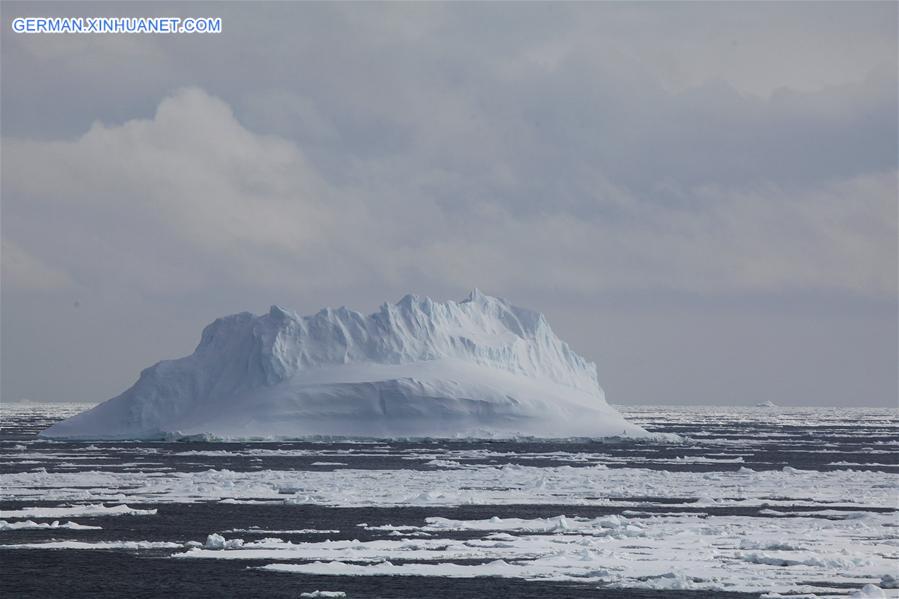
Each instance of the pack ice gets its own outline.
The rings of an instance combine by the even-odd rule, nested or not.
[[[368,316],[342,307],[303,317],[275,305],[261,317],[246,312],[220,318],[206,327],[193,355],[159,363],[143,371],[136,383],[121,395],[44,430],[43,437],[79,439],[155,439],[201,435],[222,439],[297,438],[323,436],[380,438],[389,437],[646,437],[648,432],[627,422],[605,400],[594,365],[577,354],[554,334],[544,316],[474,290],[466,300],[440,302],[410,294]]]

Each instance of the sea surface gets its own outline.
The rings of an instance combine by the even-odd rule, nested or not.
[[[886,597],[899,597],[889,576],[899,576],[899,413],[889,409],[661,407],[619,407],[626,417],[653,432],[677,434],[679,440],[643,442],[492,440],[213,443],[65,443],[38,439],[39,430],[88,406],[16,404],[0,406],[0,597],[297,597],[317,591],[342,592],[348,597],[534,597],[685,598],[787,596],[847,597],[869,583],[882,587]]]

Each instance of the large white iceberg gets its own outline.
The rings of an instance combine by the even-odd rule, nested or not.
[[[203,435],[214,438],[387,437],[645,437],[649,433],[627,421],[606,402],[593,364],[577,354],[554,334],[544,316],[474,290],[463,302],[441,302],[409,295],[369,316],[344,308],[326,309],[306,318],[276,306],[260,317],[246,312],[221,318],[206,327],[193,355],[159,363],[143,371],[135,385],[118,396],[43,431],[43,437],[85,439],[151,439]]]

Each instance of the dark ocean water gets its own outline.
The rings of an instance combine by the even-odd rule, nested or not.
[[[0,513],[18,508],[82,504],[13,488],[20,474],[44,470],[49,476],[82,472],[167,474],[216,470],[234,472],[331,472],[347,469],[386,472],[397,470],[438,470],[434,455],[463,459],[468,466],[516,464],[533,468],[580,467],[577,456],[600,455],[606,468],[694,473],[697,477],[748,468],[756,472],[794,469],[821,472],[876,472],[895,479],[899,466],[896,412],[794,411],[787,414],[761,411],[727,417],[710,410],[633,408],[628,416],[652,431],[674,433],[690,439],[688,443],[611,444],[598,442],[466,441],[335,443],[64,443],[40,441],[35,434],[68,413],[54,408],[36,407],[5,412],[0,433],[0,475],[4,482]],[[316,589],[344,591],[348,597],[511,597],[534,598],[565,597],[657,598],[759,597],[759,593],[692,590],[615,589],[594,582],[538,581],[496,577],[454,578],[423,576],[326,576],[258,570],[272,560],[172,559],[172,549],[102,550],[29,548],[0,550],[0,594],[4,597],[293,597]],[[580,505],[576,502],[488,505],[337,506],[272,502],[253,504],[212,501],[154,501],[149,496],[128,498],[130,507],[157,510],[156,516],[59,518],[102,527],[98,530],[37,529],[0,531],[0,545],[39,543],[49,541],[202,541],[211,532],[255,527],[268,530],[331,529],[328,539],[369,541],[386,538],[372,527],[385,524],[419,526],[428,516],[470,521],[503,518],[596,517],[625,514],[634,520],[668,512],[674,504],[679,514],[700,513],[710,518],[732,516],[762,519],[768,506],[728,500],[720,505],[701,504],[689,493],[668,492],[658,496],[608,496],[606,504]],[[777,506],[785,517],[822,510],[820,505]],[[277,537],[295,543],[320,542],[321,535],[284,532]],[[483,535],[477,531],[443,532],[446,539],[476,539]],[[832,591],[844,583],[808,580]],[[867,512],[886,512],[896,507],[868,505]],[[833,512],[854,509],[835,503]]]

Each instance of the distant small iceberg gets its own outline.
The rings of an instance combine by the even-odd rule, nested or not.
[[[769,400],[770,401],[767,401],[756,404],[756,407],[767,408],[774,408],[779,407],[778,405]]]

